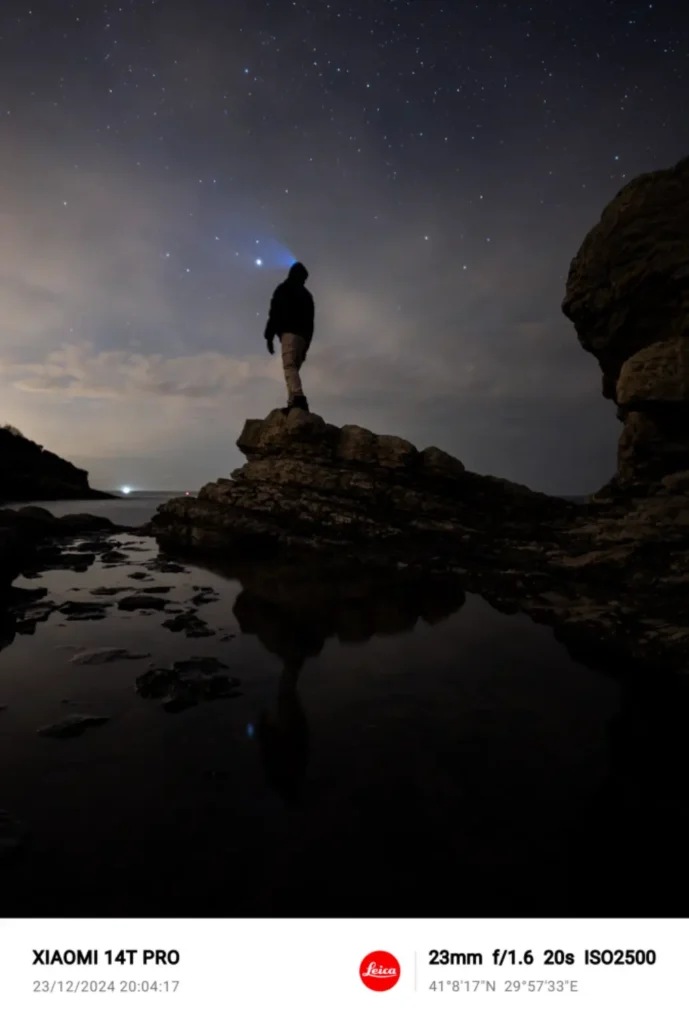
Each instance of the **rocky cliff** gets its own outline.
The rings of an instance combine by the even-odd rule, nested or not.
[[[603,396],[616,402],[623,427],[618,453],[618,470],[611,487],[650,492],[669,488],[686,492],[689,487],[689,158],[672,168],[639,176],[624,187],[606,207],[598,224],[588,233],[570,268],[563,311],[574,323],[581,345],[596,357],[603,373]]]
[[[87,471],[82,470],[11,429],[0,427],[0,503],[65,499],[86,499],[112,496],[90,489]]]
[[[161,508],[150,526],[164,548],[212,552],[230,558],[286,556],[398,569],[402,574],[453,575],[467,591],[478,591],[504,611],[520,610],[556,628],[556,634],[580,656],[623,672],[689,675],[689,265],[689,159],[670,170],[642,176],[620,191],[586,239],[571,266],[563,310],[574,321],[580,341],[600,361],[604,395],[615,400],[623,425],[617,476],[593,501],[583,506],[532,492],[523,486],[467,471],[458,459],[433,447],[420,451],[400,438],[376,435],[358,426],[334,427],[315,414],[275,410],[264,420],[248,420],[237,443],[248,462],[228,478],[206,485],[196,498],[175,499]]]

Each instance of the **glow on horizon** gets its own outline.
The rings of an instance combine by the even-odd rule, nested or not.
[[[126,495],[130,494],[132,490],[133,489],[129,486],[124,486],[121,488],[121,492]]]

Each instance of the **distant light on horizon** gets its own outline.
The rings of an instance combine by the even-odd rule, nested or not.
[[[120,489],[122,493],[127,495],[131,493],[132,489],[130,486],[124,486]]]

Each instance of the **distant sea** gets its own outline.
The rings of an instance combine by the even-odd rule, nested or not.
[[[21,508],[29,504],[47,509],[57,516],[76,513],[86,513],[106,517],[116,524],[131,527],[141,526],[150,521],[158,507],[173,497],[196,492],[173,491],[134,491],[127,495],[112,490],[113,499],[83,500],[70,500],[35,502],[22,502],[4,506],[8,508]]]

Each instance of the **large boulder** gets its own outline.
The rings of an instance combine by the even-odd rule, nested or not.
[[[689,158],[670,169],[644,174],[627,184],[606,207],[598,224],[588,233],[570,268],[562,311],[574,322],[581,345],[597,358],[603,374],[603,396],[616,402],[624,427],[618,451],[618,472],[612,485],[643,490],[656,487],[665,476],[689,469]]]

